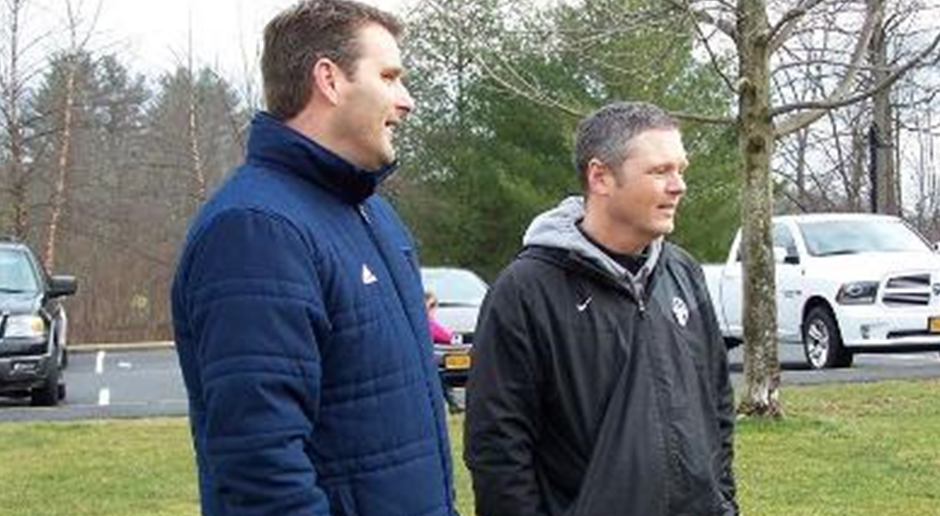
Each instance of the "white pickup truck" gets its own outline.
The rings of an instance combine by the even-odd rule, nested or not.
[[[936,245],[932,245],[900,219],[891,216],[860,214],[812,214],[774,217],[773,224],[778,334],[780,343],[802,344],[808,364],[815,369],[850,366],[856,353],[886,353],[940,350],[940,255]],[[739,230],[725,264],[704,266],[709,291],[726,341],[740,343],[743,334],[742,317],[743,308],[742,265],[739,254],[741,235]]]

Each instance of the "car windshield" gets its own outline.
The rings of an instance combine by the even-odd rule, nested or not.
[[[460,269],[431,269],[422,269],[422,276],[425,289],[435,295],[440,305],[480,305],[487,290],[487,284],[471,271]]]
[[[867,252],[921,252],[931,250],[926,242],[916,233],[900,220],[891,219],[873,220],[837,220],[801,222],[799,226],[807,247],[808,253],[813,256],[826,256]]]
[[[16,293],[35,292],[39,290],[39,287],[35,273],[31,263],[26,253],[18,250],[0,249],[0,293]]]

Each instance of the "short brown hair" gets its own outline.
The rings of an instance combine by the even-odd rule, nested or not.
[[[395,16],[373,7],[351,0],[305,0],[280,13],[267,24],[264,31],[264,45],[261,61],[264,96],[267,109],[272,115],[281,120],[289,119],[299,113],[309,101],[311,93],[310,74],[315,63],[323,57],[333,61],[349,76],[355,75],[355,66],[361,53],[358,43],[358,30],[369,24],[376,24],[386,29],[397,39],[403,31],[401,23]]]

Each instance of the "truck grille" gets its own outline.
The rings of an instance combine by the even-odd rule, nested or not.
[[[890,278],[886,283],[883,297],[883,301],[886,306],[904,307],[915,306],[925,306],[929,304],[931,299],[931,277],[929,273],[923,273],[921,274],[914,274],[897,276]]]

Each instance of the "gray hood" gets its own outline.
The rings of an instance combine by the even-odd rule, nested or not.
[[[620,281],[629,283],[635,292],[641,291],[661,254],[663,242],[661,237],[650,243],[648,254],[648,258],[636,275],[632,274],[584,236],[576,225],[583,219],[585,213],[583,196],[572,196],[565,199],[557,206],[537,216],[529,226],[523,237],[523,246],[542,246],[569,250],[594,263]]]

